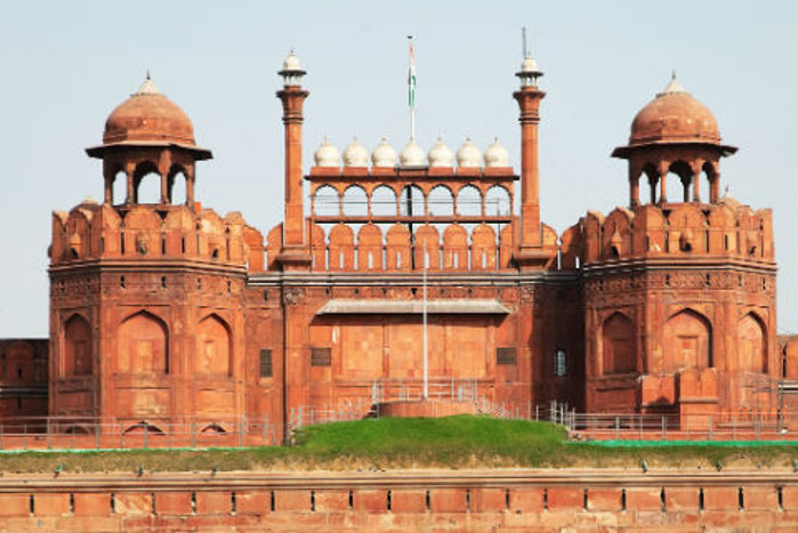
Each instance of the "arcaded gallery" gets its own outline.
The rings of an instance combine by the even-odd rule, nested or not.
[[[771,210],[756,210],[723,192],[722,160],[738,150],[722,141],[715,117],[673,78],[633,119],[629,139],[610,154],[628,162],[628,194],[611,213],[574,213],[574,224],[560,234],[540,220],[539,171],[538,128],[545,105],[542,73],[530,55],[516,74],[519,84],[513,95],[519,107],[521,169],[511,168],[508,152],[498,140],[482,149],[467,139],[455,152],[440,140],[425,153],[412,135],[399,153],[386,139],[370,139],[371,152],[356,139],[341,152],[327,140],[314,151],[315,166],[303,168],[303,104],[309,93],[298,57],[291,53],[280,70],[284,136],[284,217],[275,228],[253,228],[236,211],[222,216],[209,207],[214,198],[195,198],[195,183],[212,151],[197,144],[191,119],[149,80],[108,115],[101,143],[86,149],[105,188],[101,202],[87,200],[66,212],[53,212],[50,257],[50,341],[5,340],[0,343],[7,394],[2,398],[3,418],[45,416],[60,420],[104,420],[125,431],[145,426],[153,431],[189,420],[218,432],[232,431],[241,420],[265,420],[280,427],[302,410],[344,410],[361,418],[380,408],[409,413],[407,404],[438,405],[438,414],[474,411],[479,404],[523,412],[555,402],[580,412],[669,415],[678,424],[694,417],[790,409],[774,384],[796,372],[789,355],[797,350],[776,336],[776,268]],[[160,184],[159,202],[139,202],[139,185],[152,179]]]

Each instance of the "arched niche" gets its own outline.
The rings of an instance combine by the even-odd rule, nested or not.
[[[702,369],[713,366],[712,347],[712,329],[709,320],[702,315],[691,309],[685,309],[670,317],[666,323],[663,332],[663,363],[662,367],[664,372],[674,372],[684,369]]]
[[[356,185],[351,185],[344,191],[342,208],[344,216],[368,216],[368,197],[363,187]]]
[[[325,185],[318,188],[313,196],[313,210],[315,215],[322,216],[336,216],[340,215],[340,197],[338,191],[330,185]]]
[[[458,192],[457,197],[457,214],[463,216],[482,216],[482,197],[481,193],[477,187],[470,185],[462,187]]]
[[[450,189],[443,185],[437,185],[430,190],[428,197],[429,212],[431,216],[452,216],[454,213],[454,198]]]
[[[637,350],[634,322],[624,314],[616,312],[606,319],[602,328],[602,373],[606,375],[613,374],[619,374],[635,372],[637,368],[636,359]]]
[[[371,196],[371,208],[373,216],[396,216],[397,212],[397,197],[395,191],[391,188],[385,185],[380,185],[373,190]]]
[[[738,366],[739,370],[759,373],[767,373],[767,340],[766,329],[759,317],[752,313],[747,313],[740,321],[738,327]]]
[[[63,371],[63,376],[83,376],[92,374],[91,329],[87,320],[82,316],[75,314],[70,317],[64,324],[64,357],[63,362],[64,366]]]
[[[117,372],[122,373],[164,374],[168,372],[168,330],[165,323],[161,319],[146,311],[141,311],[125,319],[120,328],[118,338]]]
[[[232,370],[231,357],[232,352],[231,337],[228,325],[218,315],[212,314],[202,320],[197,327],[195,338],[195,356],[193,362],[195,373],[203,375],[231,375]]]

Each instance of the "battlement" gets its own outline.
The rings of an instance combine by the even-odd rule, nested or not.
[[[193,210],[183,205],[152,205],[146,204],[114,206],[85,201],[68,212],[54,212],[52,218],[52,244],[50,250],[51,267],[59,267],[80,264],[90,260],[117,261],[177,260],[262,269],[262,239],[257,231],[246,224],[240,213],[232,211],[223,218],[210,209]]]

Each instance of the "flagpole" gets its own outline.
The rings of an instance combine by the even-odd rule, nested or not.
[[[411,140],[415,140],[415,94],[416,80],[414,54],[413,43],[413,37],[408,35],[409,45],[409,62],[408,85],[408,100],[410,111],[410,136]]]
[[[423,347],[423,399],[428,400],[428,345],[427,322],[427,268],[428,256],[426,235],[423,242],[424,246],[424,254],[423,277],[422,281],[423,293],[422,321],[423,323],[422,341]]]

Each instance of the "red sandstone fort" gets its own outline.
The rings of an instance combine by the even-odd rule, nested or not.
[[[264,232],[249,226],[238,212],[221,216],[194,198],[197,164],[213,155],[196,144],[191,119],[148,80],[108,116],[101,144],[85,151],[102,162],[103,198],[53,213],[50,253],[50,341],[2,340],[3,417],[46,416],[75,421],[103,419],[127,429],[193,421],[223,432],[238,420],[264,420],[280,425],[297,409],[310,406],[346,407],[364,417],[375,404],[445,393],[461,402],[482,398],[511,408],[562,402],[587,413],[658,413],[684,421],[701,416],[785,409],[771,383],[798,376],[798,346],[780,344],[776,331],[776,272],[771,211],[754,209],[722,192],[721,160],[738,149],[722,142],[715,117],[674,79],[634,117],[628,142],[611,154],[628,162],[629,198],[607,215],[590,211],[560,234],[540,220],[538,129],[545,92],[539,87],[541,73],[531,56],[523,60],[514,97],[519,106],[521,169],[511,168],[507,151],[497,140],[483,152],[468,139],[454,154],[441,140],[425,154],[412,137],[399,155],[384,138],[371,153],[356,140],[340,154],[327,140],[315,151],[315,167],[303,170],[303,70],[293,52],[280,70],[285,141],[284,222]],[[148,179],[160,182],[160,201],[140,204],[138,190]]]

